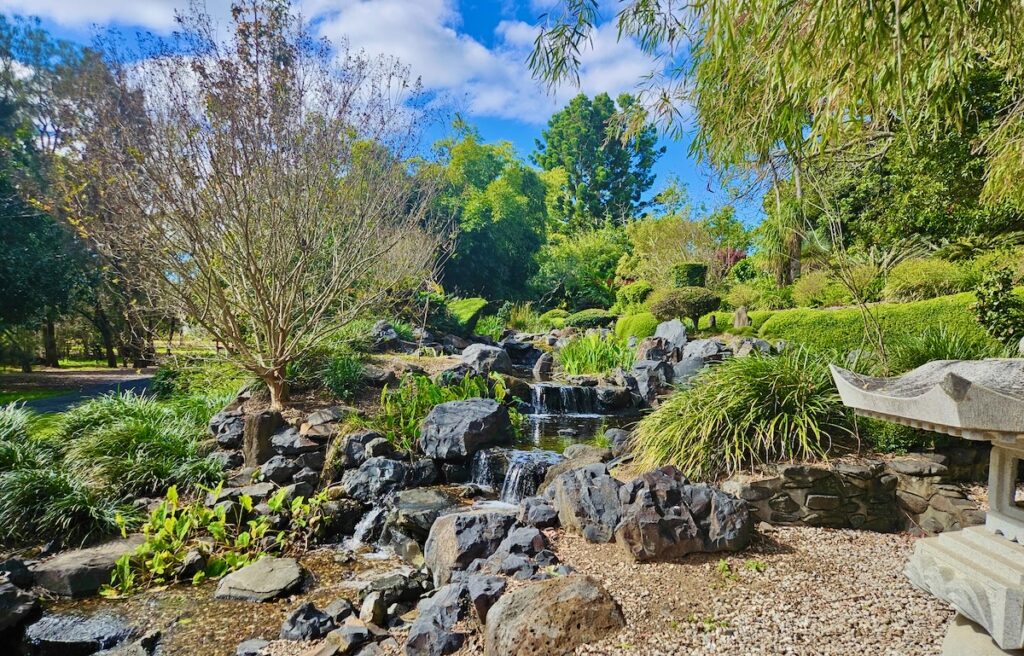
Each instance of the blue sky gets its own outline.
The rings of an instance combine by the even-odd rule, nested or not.
[[[630,90],[651,67],[651,62],[632,41],[619,41],[612,20],[618,0],[602,0],[603,18],[593,38],[593,46],[584,54],[579,87],[567,85],[551,92],[532,79],[526,65],[540,15],[557,5],[557,0],[296,0],[300,10],[331,42],[347,39],[351,45],[368,51],[398,56],[429,89],[448,98],[463,117],[477,126],[485,140],[511,140],[522,157],[529,155],[549,116],[580,90],[590,95],[605,91],[613,95]],[[167,32],[173,28],[174,10],[187,10],[189,0],[0,0],[0,8],[6,12],[39,16],[55,35],[87,43],[96,29],[114,25],[127,35],[137,31]],[[656,167],[655,192],[673,175],[686,183],[693,199],[711,208],[728,202],[725,192],[717,191],[710,176],[688,156],[688,141],[661,140],[668,150]],[[226,24],[230,0],[207,0],[206,7]],[[749,223],[756,221],[760,211],[755,203],[748,203],[737,211]]]

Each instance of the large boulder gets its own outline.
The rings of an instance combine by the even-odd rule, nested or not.
[[[568,471],[606,462],[612,457],[611,450],[584,444],[571,445],[563,452],[564,460],[550,466],[545,473],[545,477],[537,489],[537,494],[543,494],[559,476]]]
[[[135,633],[133,627],[126,623],[122,617],[104,612],[87,616],[74,614],[47,614],[25,629],[24,641],[31,649],[31,653],[40,656],[85,656],[105,649],[109,649],[131,638]]]
[[[214,597],[220,599],[236,599],[257,602],[267,601],[295,590],[300,586],[303,578],[303,570],[296,560],[292,558],[264,557],[257,561],[225,576],[218,584]]]
[[[59,595],[74,597],[84,597],[96,593],[102,585],[108,584],[116,562],[122,556],[136,549],[144,540],[143,536],[138,535],[127,538],[111,541],[91,548],[67,551],[35,566],[34,571],[37,585]]]
[[[543,352],[531,343],[518,340],[510,337],[499,342],[499,346],[503,348],[506,352],[513,365],[523,367],[528,367],[532,368],[541,356]]]
[[[619,605],[597,581],[590,577],[571,575],[532,583],[504,595],[488,610],[484,652],[485,656],[524,656],[538,654],[570,654],[579,646],[614,635],[625,626],[625,619]]]
[[[685,325],[678,319],[672,319],[672,320],[658,324],[654,336],[665,340],[674,348],[681,349],[686,345],[687,339],[687,333]]]
[[[424,547],[425,564],[432,573],[435,587],[439,587],[448,583],[454,571],[465,569],[473,560],[491,555],[506,537],[516,520],[516,512],[512,510],[475,510],[441,516],[434,522]]]
[[[245,465],[249,467],[258,467],[275,454],[271,441],[272,436],[285,424],[281,413],[268,410],[262,412],[245,415],[243,437],[243,452]]]
[[[714,339],[702,339],[688,342],[683,350],[683,358],[701,358],[705,363],[718,362],[725,358],[728,352],[724,343]]]
[[[747,546],[753,534],[753,524],[744,501],[705,484],[691,485],[681,472],[672,465],[646,473],[620,488],[621,518],[615,530],[616,541],[630,557],[638,561],[678,558],[694,552],[737,551]]]
[[[356,469],[346,471],[342,478],[342,486],[348,496],[366,503],[370,503],[378,501],[387,495],[404,486],[408,475],[409,467],[403,462],[382,457],[374,457],[366,460]]]
[[[473,398],[465,400],[443,403],[434,407],[423,422],[419,442],[422,453],[431,458],[448,461],[465,461],[480,449],[509,442],[513,433],[507,408],[493,399]]]
[[[557,511],[561,526],[567,530],[582,534],[588,541],[600,543],[611,541],[620,519],[619,489],[623,484],[610,475],[605,465],[596,464],[569,471],[557,477],[548,492]]]
[[[514,372],[512,361],[507,352],[500,347],[477,343],[471,345],[464,349],[461,358],[461,362],[472,368],[475,373],[486,376],[492,372],[510,374]]]
[[[632,375],[636,382],[637,391],[640,396],[647,404],[651,404],[659,394],[669,391],[673,381],[674,371],[672,365],[662,360],[640,360],[635,363],[632,370]]]

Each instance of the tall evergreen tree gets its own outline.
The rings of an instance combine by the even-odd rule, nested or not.
[[[571,230],[597,227],[609,220],[616,224],[624,224],[641,212],[647,205],[643,197],[654,181],[653,166],[666,149],[657,147],[657,133],[653,124],[632,132],[625,140],[620,138],[615,121],[618,112],[629,113],[636,109],[634,97],[623,93],[614,102],[606,92],[591,99],[583,93],[572,99],[566,107],[552,116],[536,145],[537,149],[531,159],[546,171],[561,169],[565,172],[564,185],[556,192],[554,224],[556,228]]]

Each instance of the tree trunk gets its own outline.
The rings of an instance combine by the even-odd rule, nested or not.
[[[788,246],[788,263],[789,267],[787,284],[793,283],[800,277],[802,268],[801,265],[802,239],[799,234],[793,234],[790,238]]]
[[[44,356],[44,365],[50,367],[59,368],[59,354],[57,345],[55,323],[51,315],[47,315],[43,328]]]
[[[268,387],[270,394],[270,409],[276,411],[282,410],[289,397],[289,391],[287,382],[281,374],[272,373],[263,378]]]
[[[93,322],[100,334],[104,350],[108,368],[118,368],[118,362],[114,342],[113,331],[108,318],[101,306],[97,303],[95,309],[94,318]]]

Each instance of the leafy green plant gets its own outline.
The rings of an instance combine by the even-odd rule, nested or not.
[[[938,434],[891,422],[864,418],[857,418],[857,425],[861,438],[869,444],[874,451],[882,453],[894,453],[901,454],[914,449],[923,449],[933,447],[938,443],[944,441],[945,437]]]
[[[505,329],[505,322],[499,317],[495,315],[490,315],[480,318],[477,322],[476,327],[474,332],[479,335],[490,337],[495,340],[499,340]]]
[[[633,437],[637,466],[642,470],[673,463],[691,478],[702,480],[733,472],[757,463],[818,458],[825,455],[834,437],[849,434],[846,412],[834,387],[828,367],[828,358],[797,347],[791,347],[778,356],[754,356],[730,359],[699,374],[688,389],[677,392],[638,424]]]
[[[976,290],[977,301],[971,306],[977,320],[991,337],[1003,343],[1009,343],[1020,336],[1024,327],[1024,302],[1013,293],[1013,274],[1007,269],[996,269],[987,274]]]
[[[389,323],[399,337],[401,339],[405,341],[415,341],[415,336],[412,324],[406,321],[397,318],[389,321]]]
[[[253,562],[264,555],[284,552],[299,541],[306,543],[314,536],[322,522],[321,506],[326,499],[325,491],[310,500],[300,497],[286,501],[287,490],[283,488],[266,500],[271,515],[283,515],[288,525],[283,529],[275,529],[269,515],[254,515],[253,499],[246,494],[239,498],[237,511],[230,514],[224,505],[206,507],[200,498],[188,503],[181,502],[176,487],[170,486],[164,499],[148,516],[139,529],[146,539],[134,551],[121,557],[115,565],[110,584],[100,591],[106,597],[121,597],[141,589],[172,583],[188,578],[194,585],[210,578],[218,578]],[[188,556],[194,552],[200,554],[202,561],[200,567],[188,562]],[[122,517],[117,518],[123,536],[128,528]],[[210,492],[216,496],[220,490],[219,486]]]
[[[611,335],[603,336],[597,333],[592,333],[571,340],[556,352],[556,357],[566,374],[573,375],[606,373],[618,367],[628,370],[632,365],[636,354],[635,349],[626,345],[625,341]]]
[[[650,312],[643,312],[637,314],[620,317],[617,321],[615,327],[615,332],[617,337],[622,340],[626,340],[630,337],[635,337],[639,339],[654,335],[659,322],[657,318]]]
[[[955,263],[936,258],[911,258],[903,261],[893,267],[886,277],[883,296],[886,300],[899,302],[923,300],[964,291],[964,274]]]
[[[595,308],[591,308],[574,313],[565,318],[565,325],[580,328],[591,328],[606,327],[615,322],[616,315],[606,310]]]
[[[721,306],[721,299],[718,295],[702,287],[685,287],[676,289],[663,289],[655,291],[651,296],[648,303],[651,312],[662,322],[676,318],[689,318],[696,328],[699,324],[700,317],[715,311]]]
[[[508,311],[505,317],[505,325],[509,328],[518,331],[533,331],[541,328],[539,319],[539,315],[533,308],[531,303],[528,302],[524,303],[513,303],[509,305]]]
[[[361,387],[364,367],[361,359],[353,353],[338,353],[328,362],[323,372],[324,385],[340,400],[351,400]]]
[[[889,366],[896,373],[906,372],[933,360],[970,360],[1006,356],[1006,349],[991,340],[975,334],[968,334],[942,324],[926,326],[921,332],[909,336],[895,343],[890,350]]]

